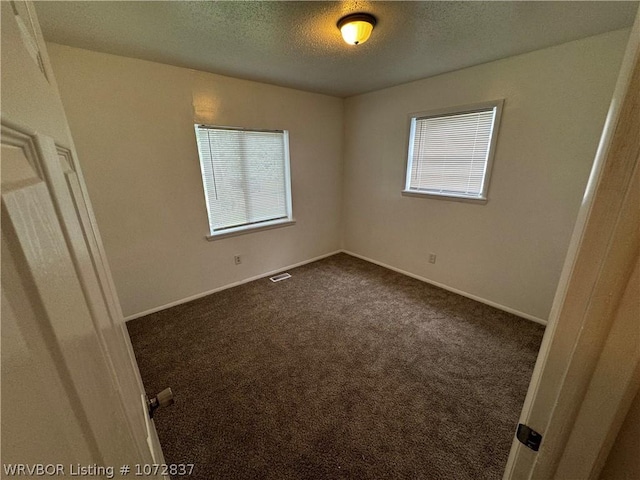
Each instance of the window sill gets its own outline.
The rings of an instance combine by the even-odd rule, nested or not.
[[[284,220],[279,220],[271,222],[266,222],[256,226],[245,226],[232,229],[219,233],[208,235],[205,238],[209,241],[213,241],[236,236],[262,231],[294,225],[297,222],[293,219],[286,219]]]
[[[409,190],[404,190],[401,192],[403,196],[418,197],[424,197],[437,199],[471,203],[482,204],[486,204],[488,200],[487,198],[477,197],[470,197],[459,195],[446,194],[442,194],[427,192],[421,192]]]

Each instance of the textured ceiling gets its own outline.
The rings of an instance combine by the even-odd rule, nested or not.
[[[601,33],[630,26],[638,7],[638,2],[425,2],[377,2],[357,1],[335,2],[195,2],[187,1],[165,2],[48,2],[37,2],[37,10],[45,38],[49,41],[104,52],[148,60],[343,97],[387,87]],[[378,22],[369,41],[360,46],[349,46],[342,41],[336,22],[343,15],[359,11],[369,12],[377,16]]]

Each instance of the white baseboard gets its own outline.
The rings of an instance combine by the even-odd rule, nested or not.
[[[211,294],[266,277],[271,276],[284,270],[295,268],[340,253],[344,253],[363,260],[383,267],[463,296],[488,305],[542,325],[547,325],[547,321],[534,316],[468,293],[441,283],[430,280],[426,278],[400,269],[392,266],[355,253],[345,249],[341,249],[294,264],[277,269],[266,273],[251,277],[191,296],[157,307],[125,317],[124,320],[129,321],[138,318],[204,297]]]
[[[457,289],[441,283],[430,280],[426,278],[400,269],[344,249],[341,252],[383,267],[438,287],[496,308],[542,325],[547,325],[547,321],[534,316],[491,301],[474,295]]]
[[[337,250],[332,252],[290,265],[262,274],[251,277],[207,291],[197,294],[157,307],[141,312],[124,317],[124,321],[129,321],[160,311],[201,298],[208,295],[259,279],[271,276],[284,270],[292,269],[303,265],[317,261],[322,259],[342,252],[342,250]]]

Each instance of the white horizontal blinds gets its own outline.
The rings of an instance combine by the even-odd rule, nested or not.
[[[286,177],[286,149],[284,132],[270,131],[249,131],[197,126],[196,131],[211,230],[211,232],[278,219],[287,218]]]
[[[495,113],[495,107],[481,111],[426,118],[415,118],[410,182],[409,189],[420,191],[475,197],[480,197],[482,193]]]

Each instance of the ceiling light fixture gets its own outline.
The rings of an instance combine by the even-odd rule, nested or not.
[[[351,45],[358,45],[367,41],[370,36],[373,29],[377,22],[375,17],[366,13],[356,13],[345,16],[338,21],[337,25],[341,32],[343,38],[345,42]]]

